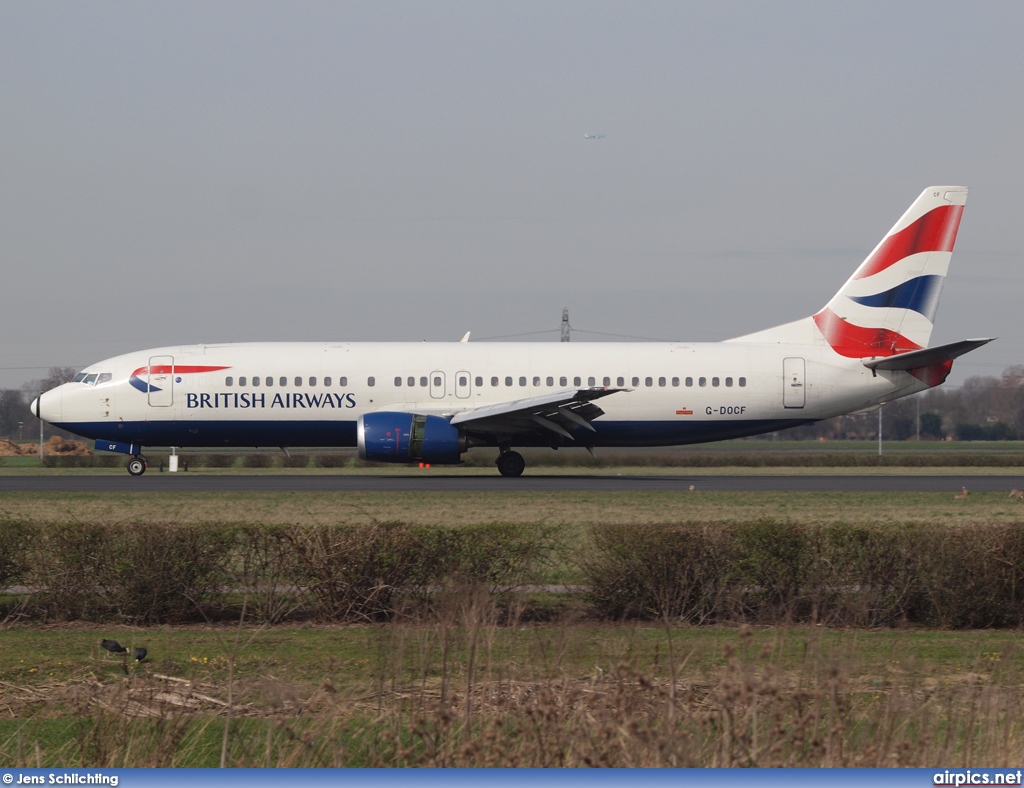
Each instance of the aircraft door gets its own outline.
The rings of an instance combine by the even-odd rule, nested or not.
[[[173,403],[173,391],[174,361],[172,356],[155,356],[150,358],[147,377],[147,389],[149,405],[155,407],[170,407]]]
[[[783,382],[784,386],[783,395],[783,403],[785,408],[803,408],[806,400],[805,389],[805,359],[798,357],[786,357],[784,363]]]
[[[440,371],[433,371],[430,376],[430,397],[439,399],[444,397],[446,392],[445,373]]]
[[[463,370],[456,373],[456,382],[455,393],[458,398],[468,398],[471,393],[471,374],[467,371]]]

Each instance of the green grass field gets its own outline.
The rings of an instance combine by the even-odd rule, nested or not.
[[[947,493],[875,493],[741,492],[701,491],[699,484],[694,492],[391,492],[183,493],[7,493],[0,497],[0,517],[18,520],[57,522],[233,522],[347,524],[398,522],[422,525],[466,525],[484,522],[539,523],[576,527],[594,523],[664,523],[682,521],[724,522],[768,518],[805,522],[1016,522],[1024,520],[1024,501],[1009,498],[1004,492],[972,493],[966,500],[955,499],[955,487]]]

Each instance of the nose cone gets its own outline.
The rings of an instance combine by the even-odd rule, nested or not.
[[[59,387],[41,394],[30,404],[30,411],[39,418],[46,422],[51,423],[62,421],[62,396],[61,387]]]

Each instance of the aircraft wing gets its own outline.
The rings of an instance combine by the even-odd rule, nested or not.
[[[462,428],[468,432],[503,436],[526,432],[551,433],[570,440],[576,440],[570,431],[575,427],[582,427],[593,432],[592,421],[605,413],[593,401],[626,389],[611,388],[563,389],[543,396],[523,399],[461,411],[451,418],[451,424]]]
[[[931,348],[926,348],[882,358],[865,359],[861,362],[871,370],[911,370],[951,361],[960,356],[991,342],[993,338],[963,340],[958,342]]]

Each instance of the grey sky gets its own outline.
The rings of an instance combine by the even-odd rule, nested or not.
[[[1021,293],[1024,56],[1019,41],[1024,3],[485,2],[55,3],[0,2],[0,387],[17,386],[54,365],[79,366],[132,349],[206,341],[289,340],[456,340],[468,329],[478,339],[551,329],[539,341],[556,341],[562,305],[576,328],[636,337],[719,340],[809,315],[823,305],[926,185],[963,184],[972,188],[932,342],[996,335],[1001,339],[956,363],[951,383],[1024,362],[1024,335],[1018,327]]]

